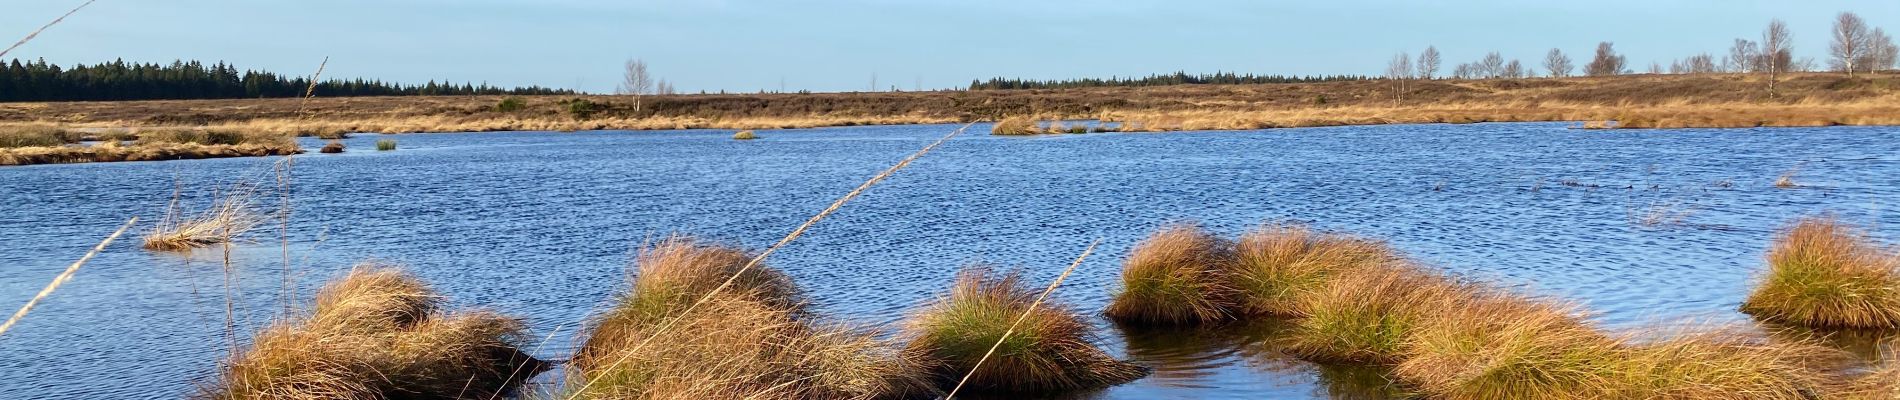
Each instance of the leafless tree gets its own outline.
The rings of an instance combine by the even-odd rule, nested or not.
[[[1681,62],[1682,73],[1697,74],[1702,74],[1719,72],[1720,68],[1715,61],[1713,55],[1705,53],[1692,56],[1686,59]]]
[[[1895,67],[1896,61],[1900,61],[1900,45],[1896,45],[1893,38],[1886,33],[1880,28],[1875,28],[1870,36],[1871,44],[1869,55],[1868,70],[1876,73]]]
[[[1502,76],[1504,71],[1505,62],[1501,55],[1497,52],[1489,52],[1477,65],[1477,73],[1484,78],[1497,78]]]
[[[1473,64],[1462,63],[1455,66],[1451,75],[1456,79],[1473,79],[1475,75]]]
[[[623,82],[618,90],[620,94],[633,96],[634,102],[634,108],[636,112],[641,110],[641,96],[653,91],[654,79],[649,75],[647,64],[641,59],[630,59],[625,62]]]
[[[1756,70],[1764,72],[1768,75],[1767,84],[1769,97],[1774,97],[1776,83],[1780,75],[1787,72],[1793,64],[1791,34],[1785,22],[1775,19],[1765,28],[1757,61]]]
[[[1830,64],[1836,71],[1844,72],[1851,76],[1862,68],[1870,46],[1870,37],[1869,28],[1864,20],[1856,14],[1851,12],[1843,12],[1838,15],[1831,33],[1832,42],[1829,47],[1831,57]]]
[[[1543,64],[1544,67],[1551,77],[1566,77],[1570,75],[1574,69],[1571,59],[1558,48],[1552,48],[1547,54]]]
[[[1419,56],[1417,60],[1417,75],[1419,79],[1432,80],[1436,75],[1442,62],[1441,55],[1435,46],[1428,46]]]
[[[1758,50],[1755,42],[1745,39],[1737,38],[1729,50],[1726,61],[1727,67],[1730,71],[1740,73],[1747,73],[1752,72],[1752,66],[1755,64],[1753,60],[1757,57]]]
[[[1527,71],[1519,60],[1514,59],[1505,64],[1505,65],[1502,69],[1501,75],[1506,78],[1516,79],[1523,78],[1526,76]]]
[[[1414,76],[1412,60],[1408,54],[1401,52],[1393,57],[1389,63],[1385,75],[1392,85],[1395,101],[1395,105],[1402,105],[1403,101],[1403,96],[1407,83]]]
[[[1626,63],[1625,57],[1615,53],[1612,42],[1601,42],[1597,47],[1594,58],[1585,68],[1586,74],[1590,76],[1605,76],[1622,74]]]
[[[672,84],[664,79],[660,79],[655,86],[655,94],[660,95],[673,95],[677,94]]]

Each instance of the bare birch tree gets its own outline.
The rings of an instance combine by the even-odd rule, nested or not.
[[[1484,78],[1497,78],[1503,75],[1505,65],[1505,61],[1498,52],[1489,52],[1478,64],[1478,72]]]
[[[649,74],[647,65],[643,60],[635,59],[625,61],[623,81],[618,90],[619,94],[632,96],[634,101],[634,108],[636,112],[641,111],[641,96],[653,91],[654,79]]]
[[[1780,75],[1787,72],[1788,68],[1793,64],[1791,34],[1785,22],[1775,18],[1764,30],[1759,54],[1757,56],[1757,70],[1768,74],[1767,85],[1769,97],[1774,97],[1776,83]]]
[[[1505,64],[1505,65],[1502,69],[1501,75],[1506,78],[1515,79],[1524,78],[1528,72],[1519,60],[1514,59]]]
[[[1421,79],[1430,80],[1435,77],[1441,65],[1442,60],[1439,51],[1433,46],[1429,46],[1419,56],[1417,60],[1417,76]]]
[[[1880,28],[1875,28],[1870,37],[1871,42],[1869,56],[1868,70],[1874,73],[1893,68],[1900,59],[1900,45],[1896,45],[1893,38]]]
[[[1543,64],[1550,76],[1558,78],[1570,76],[1574,69],[1571,59],[1558,48],[1553,48],[1548,52]]]
[[[1836,71],[1844,72],[1851,76],[1863,67],[1861,62],[1865,60],[1870,45],[1869,28],[1864,20],[1856,14],[1851,12],[1843,12],[1838,15],[1832,30],[1829,50],[1832,57],[1830,64]]]
[[[1726,62],[1730,71],[1738,73],[1747,73],[1752,72],[1752,68],[1755,64],[1755,60],[1758,50],[1755,42],[1745,39],[1737,38],[1729,50]]]
[[[1386,78],[1390,80],[1394,91],[1395,101],[1395,105],[1402,105],[1407,83],[1414,75],[1413,70],[1413,64],[1408,54],[1401,52],[1393,57],[1388,66],[1386,73]]]

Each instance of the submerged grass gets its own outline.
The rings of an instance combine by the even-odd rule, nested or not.
[[[1227,276],[1233,262],[1233,245],[1193,224],[1174,224],[1163,227],[1135,247],[1124,264],[1122,273],[1123,289],[1112,301],[1105,312],[1108,316],[1124,323],[1163,324],[1192,324],[1225,320],[1231,318],[1230,303],[1236,296]]]
[[[1760,283],[1741,306],[1742,311],[1766,320],[1808,326],[1858,328],[1900,328],[1900,255],[1875,244],[1857,229],[1829,217],[1809,217],[1798,221],[1779,235],[1767,255],[1768,268]]]
[[[391,265],[363,264],[319,291],[312,314],[303,319],[277,322],[256,335],[250,348],[234,356],[223,368],[218,380],[197,396],[209,399],[284,399],[391,398],[443,399],[492,397],[510,392],[530,376],[547,368],[545,363],[519,351],[517,346],[524,338],[525,326],[518,320],[487,311],[449,313],[439,310],[441,298],[422,282]]]
[[[1023,285],[1020,273],[994,274],[988,267],[970,267],[961,272],[949,296],[939,300],[911,319],[906,332],[912,339],[906,351],[919,359],[930,360],[936,376],[946,384],[954,384],[968,373],[966,387],[980,392],[1039,393],[1102,387],[1128,382],[1147,374],[1141,367],[1115,359],[1092,344],[1088,325],[1080,315],[1063,306],[1045,303],[1031,310],[1040,292]],[[1010,336],[1004,336],[1019,318],[1023,321]],[[987,354],[992,354],[980,369],[977,365]]]
[[[569,379],[590,385],[573,385],[568,398],[644,399],[833,398],[904,398],[937,394],[922,368],[872,331],[841,325],[813,323],[796,286],[783,274],[764,266],[744,267],[754,257],[743,250],[674,235],[639,252],[631,292],[592,324],[581,347],[572,360]],[[736,273],[732,287],[705,298]],[[700,298],[708,299],[690,313],[686,310]],[[666,321],[674,321],[667,332],[657,329]]]
[[[1306,315],[1302,307],[1303,299],[1323,287],[1330,277],[1373,264],[1395,261],[1396,257],[1383,243],[1339,234],[1316,233],[1301,225],[1275,225],[1260,228],[1243,234],[1236,244],[1232,286],[1239,291],[1239,312],[1250,315],[1295,316]]]

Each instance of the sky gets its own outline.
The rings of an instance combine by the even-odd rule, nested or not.
[[[619,83],[623,61],[636,57],[682,92],[784,90],[840,91],[869,90],[874,75],[880,89],[951,88],[995,76],[1041,79],[1230,71],[1261,74],[1379,74],[1394,54],[1436,46],[1445,57],[1444,71],[1494,50],[1536,66],[1550,48],[1562,48],[1582,65],[1598,41],[1613,41],[1635,70],[1700,53],[1723,54],[1735,37],[1755,39],[1770,19],[1783,18],[1794,32],[1796,58],[1812,57],[1825,66],[1827,31],[1836,13],[1852,10],[1876,26],[1900,33],[1900,0],[1731,0],[1455,1],[1423,0],[1245,1],[929,0],[899,1],[831,0],[100,0],[7,56],[66,64],[110,61],[165,62],[190,58],[288,74],[310,74],[327,55],[327,78],[372,78],[411,83],[442,80],[511,86],[532,85],[610,93]],[[84,1],[80,0],[5,0],[0,16],[0,40],[9,44]]]

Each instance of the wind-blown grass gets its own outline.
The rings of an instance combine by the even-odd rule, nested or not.
[[[1687,328],[1645,329],[1629,332],[1624,340],[1630,343],[1617,367],[1624,374],[1611,389],[1612,398],[1725,399],[1803,399],[1824,398],[1835,391],[1846,354],[1806,341],[1777,341],[1744,328],[1728,326],[1692,327]]]
[[[439,310],[440,297],[419,280],[390,265],[363,264],[353,269],[347,276],[326,285],[318,294],[312,314],[302,319],[277,322],[256,335],[250,348],[234,356],[223,368],[218,379],[198,396],[211,399],[278,399],[409,398],[431,399],[484,398],[509,392],[532,375],[546,369],[545,363],[517,350],[526,329],[520,321],[488,311],[448,313]]]
[[[1226,320],[1231,317],[1230,304],[1236,294],[1227,277],[1233,261],[1233,245],[1227,241],[1211,234],[1192,224],[1174,224],[1162,228],[1136,246],[1124,264],[1122,274],[1123,288],[1105,311],[1108,316],[1125,323],[1168,324],[1191,324]]]
[[[949,296],[939,300],[911,319],[905,332],[912,338],[906,352],[931,363],[937,377],[947,385],[970,373],[966,387],[980,392],[1039,393],[1101,387],[1127,382],[1147,374],[1141,367],[1114,359],[1090,343],[1089,326],[1080,315],[1060,305],[1045,303],[1031,311],[1039,292],[1023,285],[1020,273],[994,274],[986,267],[971,267],[961,272]],[[1004,338],[1005,333],[1026,312],[1028,316],[1014,334]],[[996,351],[980,369],[975,366],[993,346]]]
[[[1404,343],[1403,358],[1394,370],[1395,375],[1437,399],[1511,399],[1604,398],[1612,394],[1607,391],[1621,376],[1617,366],[1620,343],[1596,330],[1573,306],[1524,297],[1496,290],[1488,290],[1456,304],[1441,304],[1424,313]]]
[[[208,209],[192,215],[183,215],[175,198],[168,208],[165,218],[143,237],[142,247],[149,250],[170,251],[179,251],[232,242],[267,222],[269,218],[255,208],[254,199],[257,193],[253,187],[236,185],[214,197]]]
[[[1777,237],[1767,256],[1768,268],[1760,283],[1741,306],[1742,311],[1763,319],[1806,326],[1864,328],[1900,328],[1900,255],[1873,243],[1862,233],[1829,217],[1813,217],[1800,220]]]
[[[582,346],[572,359],[569,380],[593,383],[573,389],[570,397],[616,399],[717,399],[766,398],[815,399],[846,398],[905,398],[938,393],[919,365],[874,332],[842,325],[818,324],[803,308],[803,298],[787,276],[761,265],[748,269],[729,287],[687,314],[684,310],[741,270],[752,257],[747,251],[674,235],[642,250],[638,256],[631,292],[591,325]],[[659,332],[657,327],[667,320],[675,320],[670,330]]]
[[[1239,312],[1250,315],[1297,316],[1306,314],[1301,307],[1304,298],[1321,289],[1330,277],[1372,264],[1390,262],[1397,258],[1383,243],[1337,234],[1316,233],[1303,226],[1283,225],[1262,227],[1242,235],[1235,247],[1234,271],[1231,275],[1233,288],[1239,291]]]

